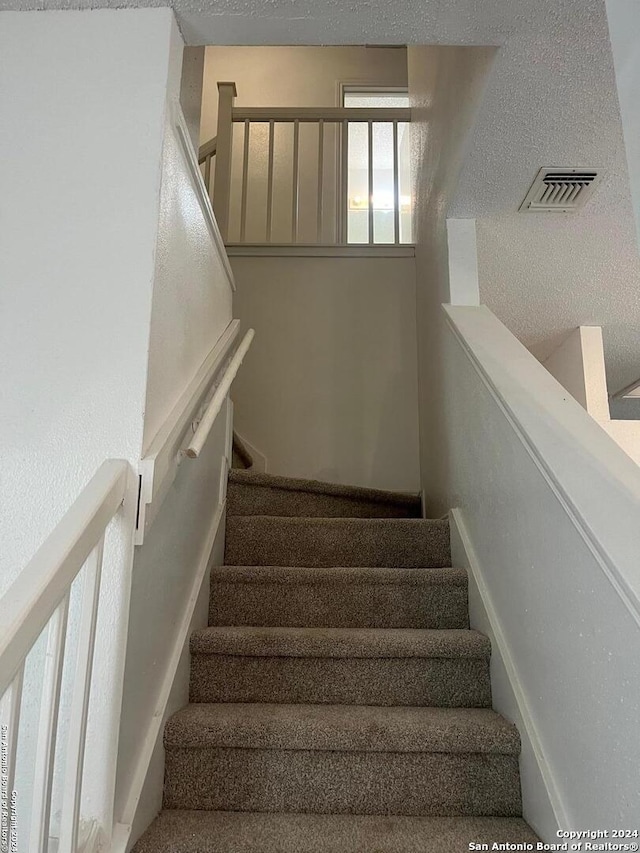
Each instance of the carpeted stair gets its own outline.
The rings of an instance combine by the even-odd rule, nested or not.
[[[420,495],[408,493],[396,493],[367,488],[347,486],[316,481],[290,478],[233,468],[229,475],[227,499],[228,513],[233,516],[251,516],[255,515],[335,517],[380,518],[421,518]]]
[[[171,718],[166,725],[164,810],[135,846],[134,853],[463,853],[471,842],[534,842],[538,839],[520,817],[519,734],[513,725],[491,710],[488,638],[469,629],[466,574],[450,566],[448,521],[420,520],[418,497],[280,478],[241,470],[230,472],[225,566],[212,571],[209,626],[191,637],[191,704]]]

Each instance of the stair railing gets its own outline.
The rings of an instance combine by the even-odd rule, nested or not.
[[[63,784],[58,853],[77,853],[85,746],[106,527],[121,508],[125,494],[128,464],[120,460],[110,460],[103,463],[51,534],[0,600],[0,718],[2,730],[4,815],[8,834],[15,832],[14,793],[19,738],[26,735],[21,723],[27,659],[40,637],[45,634],[46,649],[43,675],[38,685],[29,684],[29,690],[40,695],[34,763],[25,762],[25,785],[31,798],[31,824],[28,850],[48,850],[54,776],[57,761],[62,760]],[[56,752],[58,725],[67,642],[72,632],[75,648],[75,661],[66,662],[74,668],[71,689],[68,733],[61,754]],[[82,584],[79,596],[79,611],[73,627],[69,620],[72,589],[77,578]],[[7,849],[28,849],[21,839],[20,846],[13,847],[7,842]]]
[[[393,196],[385,201],[385,209],[393,214],[393,245],[401,244],[401,208],[399,150],[399,127],[411,120],[411,108],[312,107],[258,108],[235,107],[237,93],[235,83],[219,81],[218,128],[217,137],[201,147],[200,154],[205,165],[205,179],[210,192],[210,164],[207,173],[207,158],[213,148],[216,154],[212,200],[217,222],[225,242],[230,243],[229,225],[232,194],[232,157],[234,146],[234,125],[242,125],[242,159],[239,178],[240,190],[239,237],[236,243],[247,244],[247,224],[249,173],[251,164],[252,178],[266,185],[264,208],[264,244],[274,243],[274,208],[276,197],[274,165],[290,155],[276,150],[276,127],[282,123],[292,125],[290,186],[290,244],[300,244],[301,180],[303,176],[306,185],[314,184],[315,239],[313,245],[346,245],[348,238],[348,209],[351,204],[368,214],[367,232],[369,245],[375,244],[374,205],[374,127],[378,124],[388,125],[393,147]],[[349,199],[349,145],[351,125],[366,125],[366,149],[367,191],[358,199]],[[316,125],[314,180],[310,180],[307,152],[305,152],[304,176],[301,172],[301,125]],[[265,157],[258,158],[267,163],[251,163],[251,136],[256,124],[266,128]],[[335,165],[330,151],[334,138],[337,142]],[[333,214],[329,209],[329,201],[332,196],[337,202]],[[328,243],[324,238],[330,231],[333,239]],[[331,183],[337,177],[337,187]],[[256,209],[252,197],[251,208]]]
[[[212,189],[211,182],[211,171],[212,161],[216,154],[217,150],[217,137],[214,137],[199,148],[198,159],[198,163],[200,166],[204,165],[204,182],[210,198]]]

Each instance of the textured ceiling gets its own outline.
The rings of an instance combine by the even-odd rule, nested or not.
[[[30,9],[173,6],[186,41],[192,44],[485,44],[500,46],[450,215],[477,217],[482,300],[538,355],[545,356],[570,329],[581,323],[602,324],[610,386],[613,391],[640,376],[640,266],[635,238],[604,0],[253,0],[174,0],[173,4],[146,0],[76,0],[0,0],[0,9]],[[606,179],[584,211],[577,215],[517,213],[517,208],[540,166],[595,166],[605,169]]]

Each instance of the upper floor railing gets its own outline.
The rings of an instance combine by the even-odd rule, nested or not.
[[[8,842],[6,849],[48,851],[50,836],[57,840],[57,853],[77,853],[85,746],[105,536],[106,529],[124,501],[128,464],[119,460],[105,461],[43,545],[0,600],[0,718],[2,723],[4,792],[8,797],[6,822],[9,833],[15,832],[14,790],[19,775],[20,791],[27,796],[30,805],[20,800],[20,815],[30,811],[30,828],[22,826],[18,847]],[[35,730],[35,759],[19,762],[19,752]],[[66,738],[59,738],[60,710],[63,700],[63,678],[69,694],[64,696]],[[52,801],[54,793],[54,778],[63,780],[56,796],[56,826],[52,827]],[[29,666],[40,649],[40,666]],[[35,724],[31,717],[34,708],[39,710]]]
[[[411,239],[411,196],[408,171],[408,129],[411,116],[410,108],[326,107],[247,108],[235,106],[236,88],[234,83],[218,83],[219,97],[217,137],[200,148],[200,161],[219,227],[227,244],[306,244],[325,245],[410,243]]]

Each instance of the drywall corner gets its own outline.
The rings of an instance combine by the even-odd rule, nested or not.
[[[477,257],[476,232],[476,226],[475,219],[460,219],[448,218],[446,221],[449,264],[449,303],[455,305],[465,305],[476,306],[480,304]]]

